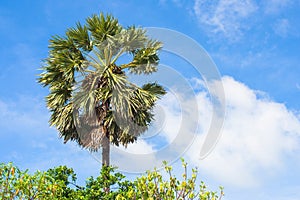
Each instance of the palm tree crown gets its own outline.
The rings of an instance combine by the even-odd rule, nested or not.
[[[126,145],[135,141],[139,135],[146,131],[153,117],[152,110],[157,99],[166,92],[158,83],[150,83],[140,86],[128,81],[127,73],[140,74],[149,74],[156,71],[159,61],[158,52],[162,46],[160,42],[149,38],[144,29],[133,27],[123,28],[113,16],[100,14],[87,18],[85,26],[77,23],[76,27],[67,30],[65,36],[55,36],[50,40],[49,55],[42,68],[43,72],[39,75],[38,82],[44,86],[49,86],[49,94],[46,98],[47,105],[51,113],[50,125],[56,127],[65,142],[71,140],[75,141],[83,147],[96,152],[103,144],[105,137],[113,145]],[[127,63],[116,64],[124,54],[131,60]]]

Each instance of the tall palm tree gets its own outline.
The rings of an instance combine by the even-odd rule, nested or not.
[[[109,166],[109,160],[110,144],[127,146],[137,140],[137,137],[146,131],[153,117],[152,110],[157,99],[166,93],[163,87],[156,83],[149,83],[139,86],[129,81],[126,74],[130,73],[137,74],[149,74],[156,71],[159,61],[158,52],[162,46],[160,42],[149,38],[144,30],[133,26],[125,28],[121,26],[115,18],[110,15],[101,15],[94,15],[86,19],[85,26],[78,23],[75,28],[69,28],[64,36],[53,36],[49,43],[49,55],[42,68],[43,72],[39,75],[38,82],[45,87],[49,86],[49,94],[46,98],[47,105],[51,113],[50,125],[56,127],[64,141],[76,141],[79,145],[92,151],[96,151],[102,146],[102,165]],[[123,60],[129,60],[125,63],[120,62]]]

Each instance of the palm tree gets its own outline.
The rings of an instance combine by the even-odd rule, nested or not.
[[[133,26],[125,28],[121,26],[115,18],[110,15],[101,15],[94,15],[86,19],[86,25],[77,23],[76,27],[67,30],[65,36],[53,36],[49,43],[49,55],[42,68],[43,72],[39,75],[38,82],[45,87],[49,86],[49,94],[46,98],[47,106],[51,113],[50,125],[56,127],[65,142],[76,141],[79,145],[92,151],[98,151],[102,146],[102,165],[109,166],[109,160],[110,144],[127,146],[137,140],[137,137],[146,131],[153,117],[152,111],[156,100],[166,93],[163,87],[156,83],[149,83],[139,86],[129,81],[126,74],[130,73],[137,74],[149,74],[156,71],[159,61],[158,52],[162,46],[160,42],[149,38],[144,30]],[[120,62],[125,59],[130,60],[125,63]],[[125,55],[126,59],[119,58]]]

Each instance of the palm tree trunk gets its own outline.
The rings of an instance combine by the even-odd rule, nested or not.
[[[103,120],[103,131],[104,137],[102,141],[102,166],[104,166],[108,167],[110,164],[110,144],[109,135],[109,131],[106,126],[105,128],[105,123]],[[103,104],[102,106],[104,114],[104,118],[105,118],[109,109],[110,105],[110,99],[107,99]]]
[[[103,141],[102,146],[102,167],[109,167],[110,155],[110,144],[109,139],[106,134],[106,136],[103,138],[102,143]],[[103,191],[107,194],[111,193],[110,192],[110,185],[108,184],[109,180],[107,180],[109,178],[109,174],[106,174],[104,176],[105,181]],[[107,172],[109,173],[109,171]]]
[[[110,163],[110,147],[109,132],[107,128],[106,128],[103,123],[103,129],[104,137],[102,141],[102,167],[109,167]],[[104,107],[105,117],[109,108],[110,100],[106,100],[108,101],[104,102],[103,109]],[[109,181],[107,180],[106,183],[105,185],[104,183],[104,188],[103,188],[105,193],[108,194],[109,194],[110,190],[110,186],[111,185],[107,184]],[[105,177],[103,178],[107,179],[110,178],[109,177],[109,174]],[[107,172],[109,173],[109,171]]]
[[[102,166],[109,166],[110,164],[110,144],[108,136],[106,136],[103,138],[102,145]]]

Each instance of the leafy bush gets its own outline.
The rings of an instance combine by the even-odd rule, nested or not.
[[[36,171],[33,175],[29,175],[28,170],[22,171],[11,163],[5,164],[0,164],[0,199],[60,199],[64,194],[64,182],[57,180],[53,177],[47,172]]]
[[[199,189],[197,189],[196,181],[197,177],[197,169],[192,169],[191,177],[187,177],[187,164],[182,158],[182,164],[184,171],[182,175],[182,180],[179,180],[176,176],[172,174],[172,167],[166,164],[168,163],[164,161],[164,169],[168,176],[167,180],[163,180],[163,176],[158,170],[154,169],[153,171],[147,171],[146,174],[136,178],[134,182],[134,187],[131,187],[128,192],[124,195],[120,194],[117,196],[117,200],[135,199],[142,200],[171,199],[182,200],[189,199],[210,200],[214,200],[221,199],[224,194],[222,186],[220,189],[220,193],[208,191],[203,181],[199,186],[198,184]]]
[[[76,185],[76,175],[72,169],[65,166],[60,166],[50,169],[45,172],[37,171],[32,175],[28,173],[28,170],[22,171],[11,163],[5,164],[0,164],[0,199],[46,199],[79,200],[96,200],[100,199],[107,200],[115,199],[120,200],[133,199],[137,200],[172,199],[183,199],[215,200],[223,198],[223,188],[220,188],[220,193],[208,191],[203,181],[200,185],[196,185],[197,173],[197,169],[192,169],[191,177],[187,177],[187,164],[182,158],[182,163],[184,171],[180,180],[172,174],[172,167],[168,165],[164,161],[164,169],[168,177],[165,181],[161,172],[156,169],[152,171],[147,171],[145,175],[138,177],[133,181],[126,180],[124,175],[115,171],[114,167],[103,167],[98,178],[91,177],[87,179],[85,187]]]

